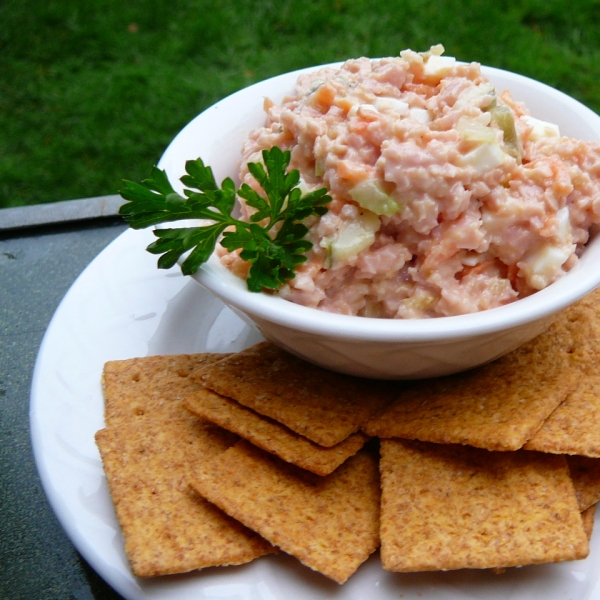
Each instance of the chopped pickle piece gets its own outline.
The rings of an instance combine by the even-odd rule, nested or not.
[[[517,133],[513,114],[509,107],[505,105],[497,105],[491,109],[492,122],[503,131],[505,148],[507,153],[521,163],[522,155],[519,138]]]
[[[335,236],[328,238],[323,238],[320,244],[327,252],[327,259],[325,263],[325,268],[336,268],[336,262],[345,261],[368,247],[375,241],[375,233],[379,230],[380,224],[379,218],[372,212],[365,210],[355,220],[347,223],[339,230]]]
[[[378,215],[383,215],[390,216],[394,214],[399,210],[400,206],[390,195],[386,193],[380,181],[375,179],[368,179],[359,183],[349,190],[350,197],[362,207]]]
[[[456,128],[464,140],[475,142],[488,143],[494,143],[496,140],[496,133],[494,129],[484,125],[476,119],[464,116],[459,118]]]
[[[322,177],[325,172],[325,159],[323,158],[317,158],[315,162],[315,176],[318,177]]]

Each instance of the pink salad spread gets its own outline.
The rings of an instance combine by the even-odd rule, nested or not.
[[[307,221],[313,248],[294,279],[276,293],[295,303],[340,314],[389,318],[416,318],[459,315],[504,305],[548,286],[573,266],[594,225],[600,223],[600,144],[561,137],[556,125],[532,118],[524,105],[513,100],[507,91],[499,95],[476,63],[461,64],[443,54],[443,47],[436,46],[426,53],[403,51],[398,58],[348,60],[340,69],[327,68],[299,77],[294,94],[279,105],[265,100],[266,126],[252,132],[244,146],[242,164],[261,161],[261,150],[277,146],[292,153],[290,168],[300,169],[302,186],[307,190],[326,187],[333,200],[326,215]],[[222,253],[222,261],[236,274],[245,277],[248,265],[235,254]],[[243,167],[241,179],[256,188],[256,183]]]

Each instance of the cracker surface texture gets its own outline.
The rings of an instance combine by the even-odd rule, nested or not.
[[[110,491],[124,538],[125,551],[135,575],[142,577],[179,573],[210,566],[242,564],[275,550],[269,543],[231,518],[191,490],[189,483],[191,472],[202,462],[226,450],[237,438],[231,434],[200,420],[174,420],[157,423],[146,422],[142,428],[138,424],[103,429],[96,433],[96,440],[101,454]]]
[[[580,510],[583,511],[600,501],[600,459],[581,456],[566,456],[574,486]]]
[[[567,465],[564,457],[523,451],[511,452],[495,452],[459,445],[442,445],[400,440],[381,440],[382,503],[381,524],[381,554],[383,567],[388,570],[402,572],[461,569],[466,568],[499,568],[539,563],[581,559],[589,553],[588,543]]]
[[[201,353],[203,354],[152,356],[106,362],[103,370],[102,383],[105,402],[105,422],[107,427],[150,419],[164,420],[172,418],[183,419],[190,418],[189,413],[182,406],[183,399],[199,385],[191,376],[194,370],[217,361],[228,355]]]
[[[556,410],[552,413],[526,447],[544,452],[574,454],[600,458],[600,373],[597,364],[600,353],[600,288],[561,312],[549,332],[553,337],[556,344],[567,348],[572,365],[582,373],[582,380],[580,384]]]
[[[219,395],[205,388],[200,388],[187,398],[185,405],[191,412],[228,430],[286,461],[319,475],[329,475],[348,458],[356,453],[369,439],[367,435],[360,432],[351,435],[341,442],[332,447],[323,447],[292,431],[283,425],[259,414],[228,398]]]
[[[551,415],[546,419],[541,427],[527,443],[524,448],[550,453],[565,454],[574,454],[600,458],[600,376],[593,379],[585,378],[579,385]]]
[[[194,488],[233,517],[259,533],[274,545],[299,559],[302,563],[341,584],[345,582],[379,545],[379,514],[380,486],[376,454],[363,449],[329,476],[319,477],[290,465],[243,440],[208,463],[200,465],[193,480]]]
[[[582,518],[584,530],[586,533],[588,540],[590,540],[593,533],[595,518],[596,509],[596,505],[592,505],[582,512]]]
[[[494,362],[465,373],[436,379],[417,381],[386,409],[363,425],[363,430],[370,435],[386,438],[414,439],[445,444],[465,444],[487,449],[509,451],[521,448],[537,431],[545,420],[577,385],[581,373],[569,364],[567,350],[560,349],[553,353],[548,349],[552,342],[543,334],[530,343]]]
[[[360,429],[361,424],[389,403],[396,394],[399,385],[351,377],[332,372],[310,364],[297,358],[268,342],[264,342],[198,371],[196,375],[199,381],[208,388],[284,425],[293,431],[320,445],[328,447],[334,446]]]

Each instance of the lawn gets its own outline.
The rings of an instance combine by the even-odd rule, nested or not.
[[[443,43],[449,55],[519,72],[561,89],[600,113],[600,2],[596,0],[524,0],[492,3],[488,0],[424,0],[262,0],[4,0],[0,5],[0,208],[117,193],[123,178],[138,180],[145,177],[171,139],[195,115],[219,99],[251,83],[288,70],[359,56],[395,55],[402,49],[426,50],[434,43]]]

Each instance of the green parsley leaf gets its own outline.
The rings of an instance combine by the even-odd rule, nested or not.
[[[169,268],[175,265],[184,254],[189,253],[181,265],[182,272],[186,275],[192,274],[211,256],[220,237],[222,246],[229,251],[241,250],[240,257],[251,264],[247,284],[249,290],[257,292],[266,289],[276,290],[294,277],[296,267],[307,260],[306,252],[312,248],[312,243],[304,238],[309,229],[301,222],[311,216],[321,216],[327,212],[326,204],[332,201],[325,188],[303,195],[298,186],[301,177],[297,170],[287,171],[290,161],[290,152],[276,147],[262,152],[263,163],[248,163],[248,170],[263,190],[263,196],[245,183],[237,191],[234,182],[228,177],[218,187],[210,167],[205,166],[201,159],[186,162],[186,174],[180,179],[185,187],[183,196],[174,191],[164,171],[154,167],[149,178],[139,183],[124,181],[125,188],[119,192],[128,203],[121,206],[119,213],[135,229],[188,219],[201,219],[210,222],[205,225],[168,229],[156,229],[154,233],[157,239],[146,248],[149,252],[159,255],[158,268]],[[245,199],[247,204],[255,210],[248,222],[231,217],[238,196]]]

